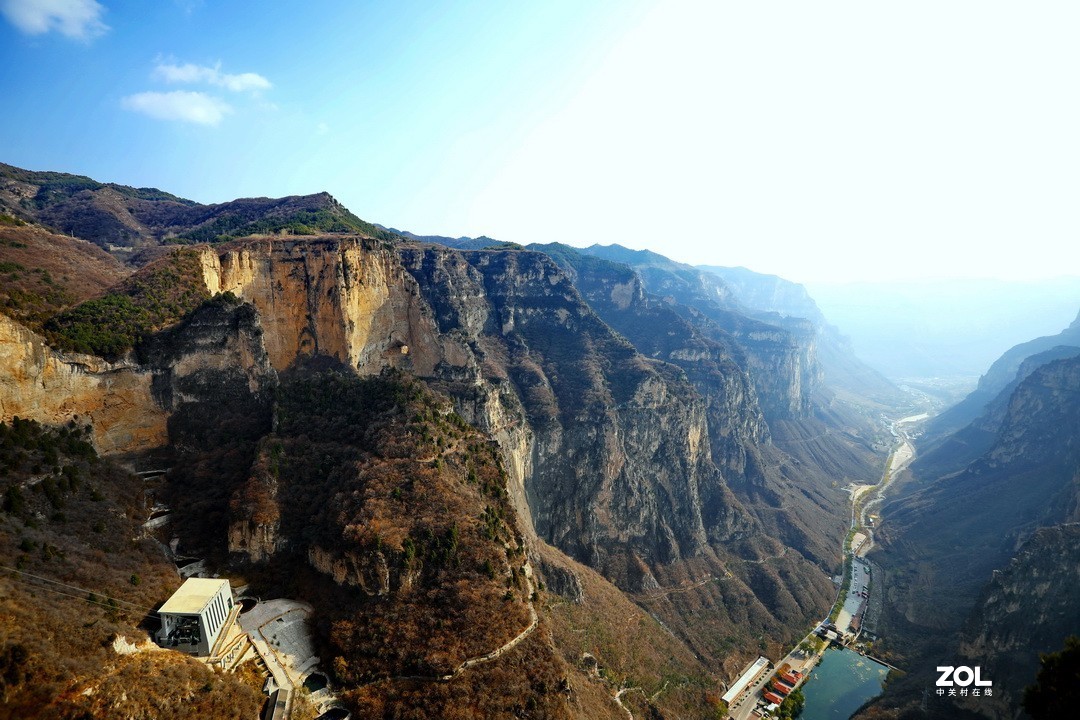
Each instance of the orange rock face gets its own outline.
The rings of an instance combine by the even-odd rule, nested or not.
[[[420,375],[428,375],[444,354],[433,324],[423,312],[415,281],[402,267],[392,250],[371,239],[336,237],[298,240],[266,238],[238,241],[219,252],[208,248],[203,260],[204,278],[211,293],[228,291],[253,304],[260,314],[267,351],[275,369],[283,370],[299,359],[318,355],[331,356],[364,374],[378,372],[387,366],[407,368]]]
[[[101,453],[135,450],[157,446],[166,442],[166,412],[157,405],[151,393],[151,372],[129,363],[109,363],[97,357],[57,352],[47,346],[42,338],[4,315],[0,315],[0,420],[9,421],[15,416],[61,425],[71,420],[93,424],[95,445]]]

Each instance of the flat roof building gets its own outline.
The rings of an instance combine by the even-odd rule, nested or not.
[[[161,628],[156,636],[159,645],[198,656],[208,656],[229,616],[234,604],[229,580],[219,579],[189,578],[183,584],[158,611],[161,621]]]
[[[729,705],[738,697],[761,675],[768,666],[769,662],[767,658],[763,657],[759,657],[756,661],[751,664],[721,698]]]

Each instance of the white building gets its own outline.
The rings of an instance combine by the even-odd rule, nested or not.
[[[762,674],[768,668],[769,662],[767,658],[760,657],[748,666],[732,686],[723,694],[722,698],[729,706],[742,696],[742,695]]]
[[[158,645],[199,656],[208,656],[223,628],[234,605],[229,580],[221,579],[188,578],[159,610],[161,626],[157,636]]]

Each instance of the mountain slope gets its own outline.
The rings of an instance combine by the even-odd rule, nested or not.
[[[652,251],[635,251],[618,245],[604,246],[595,245],[582,249],[585,253],[629,265],[640,274],[647,292],[663,297],[669,297],[685,309],[683,314],[696,323],[698,317],[705,318],[731,336],[745,351],[745,369],[755,384],[760,404],[768,420],[805,416],[810,412],[810,399],[820,379],[820,369],[817,363],[812,326],[799,318],[777,318],[776,323],[768,323],[748,317],[730,289],[717,277],[688,265],[677,263]]]
[[[959,403],[938,415],[927,424],[926,433],[933,439],[940,439],[966,426],[981,414],[989,403],[1011,383],[1018,379],[1018,373],[1027,359],[1044,352],[1050,351],[1059,346],[1080,348],[1080,314],[1068,327],[1055,335],[1041,337],[1016,345],[1000,356],[980,379],[977,388]]]
[[[0,226],[0,310],[30,327],[40,329],[47,320],[62,310],[100,294],[126,276],[129,270],[107,253],[85,241],[51,233],[40,227],[26,224],[18,225],[14,223]]]
[[[18,218],[39,223],[61,233],[77,236],[112,252],[122,259],[141,264],[140,255],[131,253],[137,248],[151,247],[167,242],[184,244],[219,241],[259,233],[279,233],[309,235],[327,232],[352,232],[372,237],[389,238],[392,234],[355,216],[327,193],[279,198],[246,198],[218,204],[204,205],[151,188],[137,188],[95,181],[87,177],[53,172],[35,172],[0,164],[0,209]]]
[[[117,463],[98,456],[89,441],[88,428],[74,423],[52,429],[24,419],[0,425],[0,554],[6,567],[0,582],[0,667],[0,718],[61,718],[150,717],[223,719],[255,716],[262,704],[261,681],[250,683],[251,673],[220,674],[181,653],[161,651],[149,641],[148,613],[181,584],[175,567],[141,528],[149,513],[145,503],[143,481]]]
[[[990,449],[960,472],[940,478],[908,482],[897,498],[886,503],[882,515],[889,520],[883,530],[884,564],[900,568],[920,558],[919,582],[925,587],[904,603],[907,618],[925,617],[927,608],[934,605],[933,617],[944,623],[953,612],[965,610],[973,598],[973,589],[984,582],[994,568],[1001,567],[1027,535],[1039,527],[1076,519],[1078,498],[1074,482],[1080,465],[1080,443],[1076,434],[1080,423],[1080,357],[1043,364],[1022,382],[1013,393]]]
[[[1019,373],[1015,388],[992,403],[991,410],[929,458],[920,459],[896,483],[884,507],[873,556],[885,574],[886,594],[877,650],[891,654],[912,670],[910,676],[890,686],[865,717],[887,716],[898,709],[917,710],[924,688],[934,688],[930,670],[945,658],[982,666],[994,683],[997,699],[939,703],[932,708],[932,717],[950,717],[967,712],[998,718],[1014,717],[1024,685],[1034,680],[1038,651],[1056,649],[1079,622],[1075,591],[1075,525],[1080,515],[1080,355],[1044,361],[1037,355]],[[982,447],[982,453],[958,469],[953,466]],[[951,446],[961,460],[947,454]]]
[[[846,401],[866,404],[868,400],[889,407],[904,404],[906,400],[902,392],[890,381],[857,357],[849,339],[843,336],[838,328],[830,324],[804,286],[773,275],[761,274],[741,267],[699,266],[703,270],[718,276],[732,291],[737,301],[767,322],[776,316],[804,318],[813,324],[816,330],[817,356],[822,368],[824,384],[842,393]]]
[[[872,477],[873,460],[862,454],[839,448],[841,432],[827,433],[810,418],[791,424],[779,419],[772,422],[784,439],[790,434],[800,434],[791,444],[807,462],[786,455],[771,443],[772,432],[758,406],[756,390],[735,358],[743,358],[742,346],[714,323],[673,302],[646,293],[640,277],[628,266],[588,255],[569,246],[554,244],[531,246],[551,256],[562,266],[591,307],[610,325],[628,338],[641,353],[679,366],[706,401],[712,455],[728,484],[771,534],[827,567],[832,564],[845,510],[844,498],[832,482],[849,475]],[[816,453],[804,453],[817,441]]]
[[[118,363],[58,353],[11,321],[11,342],[0,345],[0,361],[13,363],[0,386],[0,410],[55,419],[77,413],[92,420],[99,447],[128,451],[165,446],[172,453],[169,495],[182,548],[222,564],[258,539],[264,551],[283,543],[304,557],[306,572],[336,585],[342,563],[341,591],[362,604],[345,579],[376,588],[381,574],[360,569],[380,551],[372,538],[360,543],[353,576],[340,541],[312,542],[324,526],[345,537],[350,526],[371,527],[344,517],[316,525],[288,520],[311,499],[294,498],[278,509],[278,530],[264,503],[232,505],[263,466],[277,383],[292,373],[310,374],[329,366],[367,377],[395,369],[421,379],[451,398],[458,414],[496,440],[506,476],[501,481],[523,540],[540,549],[544,540],[596,569],[663,621],[683,648],[691,647],[709,674],[736,670],[759,638],[776,650],[828,607],[833,590],[825,574],[796,551],[787,551],[732,493],[712,458],[706,403],[675,366],[646,358],[595,315],[569,280],[546,255],[518,250],[462,252],[436,246],[386,243],[372,238],[328,236],[308,239],[256,238],[184,251],[197,253],[206,294],[218,293],[172,326],[152,333]],[[364,496],[364,473],[349,458],[326,465],[310,486],[338,477],[362,519],[388,500]],[[302,446],[329,432],[280,439],[306,469],[335,456],[315,442],[311,464]],[[514,662],[554,657],[543,618]],[[573,564],[547,563],[537,574],[566,590],[575,585]],[[392,488],[384,527],[410,522],[426,505],[395,510]],[[417,700],[407,692],[383,685],[379,700],[399,709]],[[354,689],[371,673],[394,673],[365,659],[357,676],[338,668]],[[458,686],[466,694],[479,693],[495,676],[471,675]],[[406,417],[397,429],[412,439],[434,428]],[[39,377],[31,398],[19,378]],[[462,529],[485,511],[459,514]],[[594,696],[606,686],[595,678],[587,682]],[[477,452],[442,467],[464,467]],[[509,588],[518,606],[527,590]],[[582,676],[572,667],[561,678]],[[355,695],[357,708],[371,698]],[[389,550],[393,534],[380,539]]]
[[[840,485],[876,477],[875,458],[841,409],[815,397],[814,328],[802,319],[755,320],[731,303],[721,282],[655,255],[633,255],[645,271],[555,245],[541,253],[511,246],[466,251],[379,233],[226,237],[255,230],[295,230],[296,212],[334,210],[330,196],[240,201],[205,207],[159,193],[104,185],[85,178],[22,175],[8,182],[41,217],[110,217],[132,232],[143,268],[43,323],[45,338],[5,314],[0,321],[0,416],[27,415],[53,423],[90,422],[97,447],[145,467],[170,467],[159,496],[173,509],[167,538],[172,550],[242,574],[263,597],[292,596],[313,604],[320,653],[355,713],[386,717],[452,714],[619,718],[623,712],[613,697],[625,681],[644,689],[621,697],[638,714],[700,717],[717,712],[706,693],[760,650],[776,656],[828,608],[847,499]],[[155,245],[184,235],[215,241],[179,249]],[[783,440],[791,453],[770,445],[770,436]]]

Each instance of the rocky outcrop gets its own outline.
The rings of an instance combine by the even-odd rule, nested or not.
[[[262,332],[253,309],[224,299],[207,303],[179,325],[157,335],[115,364],[93,356],[59,352],[48,346],[42,338],[0,314],[0,418],[6,420],[16,415],[56,425],[73,421],[91,424],[96,447],[103,453],[128,452],[148,449],[178,441],[185,418],[197,425],[196,407],[201,414],[235,410],[257,396],[267,413],[274,375],[262,346]]]
[[[817,361],[816,335],[810,322],[797,318],[778,319],[775,325],[767,323],[731,318],[725,327],[746,351],[749,372],[755,383],[763,410],[767,417],[786,419],[807,416],[810,411],[814,388],[820,383],[822,373]]]
[[[153,372],[130,361],[110,363],[93,356],[63,353],[53,350],[41,337],[0,313],[0,420],[7,421],[16,416],[33,419],[50,424],[65,424],[70,421],[93,425],[94,444],[103,453],[143,449],[163,444],[167,439],[167,411],[154,400]]]
[[[415,277],[444,337],[462,337],[475,360],[463,368],[501,393],[515,395],[518,401],[509,403],[511,417],[520,406],[531,437],[525,493],[537,533],[547,541],[621,581],[629,581],[635,562],[664,563],[699,554],[712,542],[724,543],[752,533],[752,526],[731,495],[712,461],[704,403],[671,366],[650,362],[614,333],[584,304],[570,280],[543,254],[518,251],[459,252],[432,246],[400,249],[405,266]],[[435,379],[460,373],[445,364],[436,369]],[[475,403],[465,416],[481,414]]]
[[[1039,655],[1060,649],[1068,635],[1075,634],[1080,626],[1080,598],[1072,591],[1080,582],[1080,525],[1070,524],[1037,530],[1024,544],[1007,566],[994,573],[968,619],[959,648],[960,656],[983,668],[983,675],[994,682],[995,697],[993,702],[965,703],[967,709],[992,717],[1009,718],[1022,701],[1022,688],[1034,682],[1039,665]]]
[[[647,293],[640,275],[627,265],[589,256],[574,248],[556,244],[532,246],[553,258],[572,281],[590,307],[609,325],[630,340],[638,351],[648,357],[663,360],[680,367],[706,404],[712,458],[730,483],[760,480],[762,462],[758,448],[769,441],[770,432],[758,403],[758,396],[748,375],[739,365],[745,361],[744,351],[718,327],[713,326],[704,331],[665,302]]]
[[[366,554],[331,552],[320,546],[312,545],[308,552],[308,561],[313,568],[330,577],[338,584],[356,587],[369,596],[385,596],[393,589],[408,590],[418,573],[410,572],[408,568],[394,568],[403,572],[396,572],[392,582],[390,565],[385,554],[379,551]]]
[[[751,317],[720,277],[647,251],[632,251],[617,245],[607,246],[594,245],[583,250],[594,256],[627,264],[639,273],[648,292],[672,300],[681,313],[708,335],[715,336],[717,327],[744,350],[736,357],[753,382],[760,406],[768,420],[803,417],[809,414],[814,389],[821,379],[821,371],[818,365],[815,335],[811,325],[795,318],[787,319],[777,317],[768,323]]]
[[[356,237],[337,237],[299,240],[267,239],[247,240],[203,252],[204,277],[210,293],[231,292],[258,309],[270,362],[279,372],[299,360],[316,356],[331,357],[363,373],[379,372],[383,367],[396,367],[429,376],[445,352],[421,303],[414,282],[402,269],[391,247],[384,242]]]

